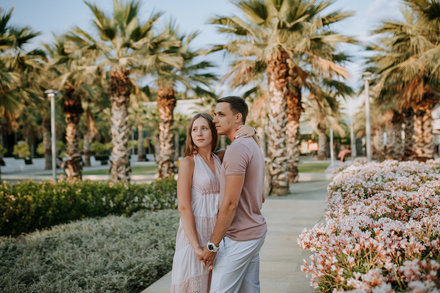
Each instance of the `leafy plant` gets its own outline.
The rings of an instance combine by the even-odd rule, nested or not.
[[[7,151],[7,149],[0,145],[0,156],[4,155]]]
[[[0,237],[0,287],[3,292],[84,292],[88,293],[103,292],[140,292],[168,272],[171,268],[175,242],[175,236],[179,221],[178,213],[174,210],[152,212],[148,211],[140,211],[129,217],[121,216],[110,216],[99,219],[86,219],[72,223],[57,226],[45,231],[37,232],[17,238],[10,238]]]
[[[57,151],[62,153],[65,152],[65,146],[64,142],[60,141],[56,141],[56,147]],[[39,143],[36,150],[37,154],[42,155],[44,155],[45,151],[43,142]]]
[[[19,141],[16,145],[14,145],[13,151],[13,155],[15,155],[19,157],[20,158],[26,158],[30,156],[30,149],[29,144],[23,141]]]
[[[42,182],[24,181],[17,184],[9,184],[5,182],[0,185],[0,235],[10,235],[14,236],[59,224],[88,217],[102,217],[110,214],[123,215],[130,215],[140,210],[150,210],[175,209],[177,205],[176,182],[173,178],[155,181],[150,184],[131,184],[124,182],[102,182],[71,180],[65,180],[54,183],[50,181]]]
[[[107,153],[112,149],[112,145],[111,143],[107,143],[93,142],[91,145],[91,151],[95,153]]]

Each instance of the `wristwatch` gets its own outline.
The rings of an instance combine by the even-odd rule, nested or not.
[[[219,249],[219,247],[213,243],[212,242],[208,242],[207,245],[207,249],[211,252],[212,252],[216,253]]]

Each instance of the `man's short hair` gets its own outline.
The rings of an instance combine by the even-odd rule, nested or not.
[[[244,125],[248,114],[248,107],[246,103],[243,98],[236,96],[226,96],[228,97],[224,97],[217,99],[217,103],[229,103],[232,111],[234,114],[239,113],[243,114],[242,115],[242,121]]]

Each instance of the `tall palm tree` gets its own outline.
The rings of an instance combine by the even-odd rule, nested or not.
[[[53,79],[50,84],[62,92],[62,98],[64,117],[66,124],[66,158],[64,167],[67,178],[82,178],[82,160],[81,151],[79,146],[80,136],[80,120],[81,116],[84,111],[82,105],[82,98],[90,93],[90,89],[97,78],[98,74],[96,72],[98,67],[89,65],[94,63],[94,56],[85,54],[88,52],[78,51],[70,41],[66,39],[67,36],[55,37],[55,42],[51,45],[46,44],[45,47],[51,57],[50,69]]]
[[[131,104],[131,106],[129,109],[129,119],[131,127],[136,127],[138,132],[138,147],[137,151],[138,157],[138,161],[145,161],[145,156],[144,137],[143,135],[145,126],[150,118],[148,114],[148,107],[143,103],[142,99]]]
[[[421,160],[425,160],[433,157],[432,109],[440,99],[438,91],[440,76],[439,70],[438,53],[440,49],[440,31],[438,20],[432,19],[433,15],[438,15],[438,1],[424,1],[406,1],[412,9],[401,10],[405,21],[385,21],[375,32],[385,35],[377,45],[371,47],[379,53],[371,58],[372,63],[376,64],[378,77],[376,88],[382,101],[395,101],[397,112],[406,113],[405,129],[413,133],[412,137],[405,135],[406,146],[405,155]],[[408,143],[414,144],[408,148]]]
[[[40,50],[33,50],[29,52],[25,52],[24,47],[29,41],[39,35],[38,31],[34,33],[30,27],[17,27],[9,25],[13,10],[5,11],[0,7],[0,146],[3,146],[3,134],[4,130],[11,130],[11,125],[15,124],[19,118],[18,110],[23,108],[24,103],[32,104],[37,98],[34,91],[35,87],[31,81],[40,67],[41,61],[44,56]]]
[[[330,128],[334,130],[342,136],[346,133],[345,132],[342,126],[342,116],[339,109],[339,103],[335,96],[329,93],[325,93],[319,89],[316,93],[311,92],[304,102],[305,113],[303,121],[307,122],[310,128],[310,125],[315,133],[316,132],[318,136],[318,148],[317,159],[320,160],[327,158],[328,154],[327,130]]]
[[[130,102],[130,92],[137,85],[133,83],[131,74],[142,68],[147,68],[154,65],[158,61],[179,66],[180,59],[162,53],[160,49],[179,45],[177,41],[171,39],[165,34],[156,35],[153,28],[162,13],[154,13],[145,22],[141,22],[139,15],[140,2],[135,0],[127,1],[113,0],[113,15],[107,15],[96,5],[90,2],[85,2],[94,15],[94,26],[100,37],[95,40],[90,34],[79,28],[75,28],[69,38],[84,50],[94,51],[101,55],[101,65],[104,70],[109,69],[108,75],[109,93],[111,102],[112,128],[112,142],[113,146],[110,173],[114,181],[129,180],[130,167],[128,143],[130,130],[128,126],[128,109]],[[152,52],[158,54],[153,56]]]
[[[212,81],[216,80],[216,76],[209,71],[213,66],[209,61],[201,61],[196,58],[207,52],[200,50],[195,50],[190,48],[192,42],[197,37],[198,33],[194,33],[186,35],[179,33],[177,28],[172,21],[166,29],[172,37],[179,41],[181,46],[169,49],[169,53],[181,58],[183,62],[179,67],[164,63],[160,64],[155,68],[154,73],[157,78],[157,104],[160,121],[159,130],[160,154],[158,164],[158,178],[164,178],[176,174],[173,134],[174,110],[176,103],[176,87],[180,85],[184,89],[186,93],[191,92],[197,96],[214,96],[209,89]]]
[[[234,17],[218,16],[212,19],[212,23],[218,25],[219,32],[230,35],[232,39],[226,44],[217,46],[215,50],[225,50],[237,58],[233,72],[241,77],[235,79],[250,83],[258,73],[264,71],[267,79],[270,101],[268,114],[269,120],[268,163],[270,182],[270,193],[277,195],[287,194],[289,189],[289,181],[294,181],[297,175],[295,157],[297,156],[299,123],[302,110],[302,88],[307,85],[310,74],[309,69],[318,72],[323,72],[342,76],[346,76],[346,71],[338,64],[335,45],[342,42],[353,42],[351,38],[342,36],[329,30],[329,26],[351,15],[350,13],[332,12],[326,14],[322,12],[332,3],[328,1],[280,0],[241,0],[233,3],[242,11],[243,17],[233,16]]]
[[[37,50],[25,53],[23,47],[32,39],[40,34],[32,31],[29,27],[18,28],[10,26],[9,22],[12,16],[13,8],[6,12],[0,7],[0,92],[0,107],[3,112],[12,115],[13,110],[17,108],[20,103],[17,99],[23,94],[27,97],[29,97],[25,89],[21,90],[21,78],[20,73],[22,74],[32,70],[31,64],[36,65],[33,56],[41,56],[41,52]]]

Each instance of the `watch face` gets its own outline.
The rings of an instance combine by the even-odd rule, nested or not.
[[[210,251],[214,250],[214,248],[212,244],[208,244],[208,250],[210,250]]]

